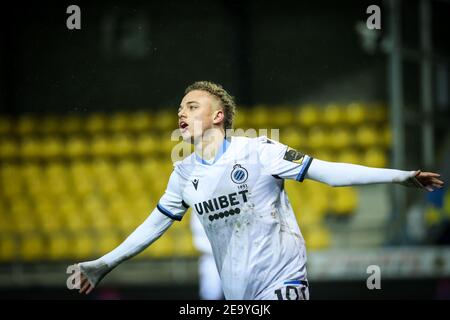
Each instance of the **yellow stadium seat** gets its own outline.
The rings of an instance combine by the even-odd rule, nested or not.
[[[91,226],[94,228],[101,229],[106,228],[110,226],[110,222],[105,212],[105,207],[102,201],[97,197],[92,194],[84,198],[82,205],[82,211],[86,218],[88,218],[89,224]]]
[[[0,195],[2,195],[6,198],[18,198],[18,196],[22,195],[23,189],[24,189],[22,184],[20,180],[15,180],[14,178],[6,176],[7,177],[2,177],[0,183]]]
[[[360,154],[352,148],[347,148],[349,149],[343,149],[339,154],[336,160],[338,162],[355,164],[362,165],[365,161],[362,159]]]
[[[65,165],[61,162],[49,162],[45,168],[44,169],[45,174],[47,179],[63,179],[67,177],[68,172]]]
[[[128,210],[127,212],[135,217],[136,221],[139,223],[143,222],[148,216],[151,212],[156,206],[156,200],[151,196],[149,192],[147,193],[141,192],[132,195],[129,199]]]
[[[329,208],[330,204],[330,191],[333,188],[325,184],[312,181],[307,182],[309,185],[307,191],[306,201],[310,206],[314,208],[314,212],[317,212],[321,214],[325,212]]]
[[[134,176],[139,174],[138,168],[138,163],[132,160],[125,158],[121,160],[120,160],[117,165],[116,171],[119,176],[127,178],[130,176]]]
[[[324,109],[322,115],[322,119],[323,123],[329,126],[333,127],[338,125],[344,121],[345,117],[345,112],[343,107],[336,104],[329,104],[324,107]]]
[[[311,128],[308,133],[308,143],[310,147],[316,150],[321,148],[328,147],[329,143],[329,136],[327,130],[321,127],[316,126],[316,127]]]
[[[18,250],[18,245],[17,240],[13,235],[9,234],[1,233],[0,236],[0,261],[3,262],[10,262],[16,259]]]
[[[18,164],[9,162],[3,162],[5,163],[0,163],[0,178],[4,179],[7,181],[12,181],[18,178],[21,172],[21,168]]]
[[[379,168],[386,168],[388,165],[387,158],[384,150],[383,149],[374,147],[375,148],[370,148],[364,153],[363,158],[363,163],[367,166]]]
[[[147,112],[139,111],[141,112],[134,112],[130,114],[129,121],[130,121],[129,125],[129,129],[136,132],[141,131],[139,132],[146,131],[152,128],[152,123],[153,123],[151,114]]]
[[[72,186],[76,187],[75,183],[76,184],[83,181],[86,183],[92,183],[95,177],[91,168],[90,162],[78,161],[74,161],[68,164],[68,175],[72,181],[74,185]]]
[[[52,177],[48,179],[46,185],[47,185],[48,195],[54,199],[56,200],[58,197],[62,196],[71,192],[71,186],[68,179],[69,175],[68,174],[66,175],[62,175],[58,178],[56,177]]]
[[[245,129],[247,126],[248,128],[248,112],[246,108],[246,107],[241,106],[239,107],[238,107],[234,117],[233,128],[238,129]]]
[[[95,176],[100,179],[109,177],[114,178],[115,173],[116,175],[115,167],[114,163],[112,161],[100,158],[95,158],[92,163],[92,171]]]
[[[39,178],[35,180],[27,179],[26,184],[25,190],[27,190],[28,194],[29,195],[31,199],[38,201],[42,198],[45,198],[49,196],[46,188],[46,184],[43,183],[44,179],[44,178],[40,177]]]
[[[310,229],[307,233],[305,231],[305,238],[306,246],[308,250],[318,250],[325,249],[329,247],[331,243],[331,234],[329,230],[324,226],[323,225],[319,225]]]
[[[157,150],[161,153],[159,154],[170,157],[172,153],[172,151],[175,147],[177,145],[183,142],[178,141],[171,141],[169,138],[169,137],[162,136],[160,139],[159,150]]]
[[[98,190],[102,197],[114,197],[119,191],[119,182],[115,177],[114,175],[112,176],[97,177],[98,183]]]
[[[24,163],[20,170],[25,180],[32,180],[30,181],[42,179],[41,178],[43,174],[43,169],[38,163],[34,162],[28,162]]]
[[[48,115],[43,117],[43,118],[39,120],[39,124],[37,126],[39,130],[41,133],[50,134],[56,133],[60,132],[61,128],[61,121],[58,116],[52,115]]]
[[[138,219],[133,211],[130,201],[121,194],[119,194],[114,197],[108,200],[108,206],[105,210],[106,214],[111,221],[114,221],[114,223],[123,233],[127,234],[136,228],[139,224],[143,222],[142,220]]]
[[[357,207],[358,203],[358,198],[357,193],[355,188],[349,187],[340,187],[338,188],[333,188],[331,192],[331,197],[330,206],[331,204],[330,210],[333,214],[340,215],[348,215],[353,214]]]
[[[64,195],[58,198],[59,199],[55,202],[55,206],[56,206],[58,211],[62,217],[70,216],[74,214],[76,212],[80,210],[80,201],[70,193],[68,193]]]
[[[280,129],[291,125],[294,123],[294,112],[293,108],[284,106],[280,106],[282,107],[271,107],[270,109],[271,113],[270,122],[270,128],[276,128]]]
[[[154,128],[158,130],[163,131],[170,132],[175,129],[178,128],[178,123],[177,114],[176,110],[163,110],[165,111],[160,111],[154,115]]]
[[[76,134],[82,131],[83,124],[83,120],[81,117],[73,115],[68,115],[63,117],[62,117],[60,126],[59,131],[66,134]]]
[[[89,115],[85,121],[84,124],[84,129],[88,132],[92,134],[103,132],[106,130],[106,124],[107,120],[105,115],[100,113],[94,113],[90,115]]]
[[[303,131],[299,130],[298,128],[292,127],[288,127],[285,129],[281,129],[280,136],[280,142],[289,146],[295,149],[302,151],[303,149],[307,144],[307,140],[306,136]]]
[[[173,254],[178,257],[193,257],[198,256],[198,252],[195,248],[193,242],[192,235],[189,229],[187,229],[179,228],[176,232],[173,240],[175,241],[174,252]]]
[[[157,240],[148,248],[144,252],[143,257],[162,258],[168,258],[174,256],[175,246],[179,244],[174,242],[173,234],[173,230],[169,230]]]
[[[98,233],[96,242],[95,247],[97,254],[98,255],[103,255],[109,252],[115,248],[120,244],[122,239],[121,238],[117,233],[113,232],[104,232],[99,234]]]
[[[32,261],[41,260],[45,258],[46,252],[47,247],[41,235],[35,234],[32,234],[23,236],[20,242],[20,256],[22,260],[27,261]]]
[[[364,123],[367,122],[368,118],[368,111],[366,106],[360,103],[355,102],[349,104],[345,107],[346,117],[345,115],[346,121],[346,122],[352,125],[359,125]]]
[[[22,139],[20,147],[20,155],[22,158],[29,159],[34,159],[38,157],[40,155],[41,151],[41,146],[40,142],[37,138],[29,136],[26,136],[26,137]]]
[[[257,128],[255,129],[265,128],[269,128],[269,126],[271,119],[272,113],[269,106],[259,105],[252,108],[251,112],[252,116],[250,120],[251,122],[252,127]]]
[[[379,137],[381,133],[378,129],[371,125],[367,125],[365,124],[363,125],[362,125],[357,128],[355,137],[358,144],[360,146],[364,148],[371,147],[375,146],[379,144]]]
[[[139,226],[143,221],[138,221],[135,217],[134,215],[129,214],[129,210],[124,210],[119,213],[122,215],[118,215],[118,221],[116,225],[115,225],[120,232],[125,236],[127,236]]]
[[[330,136],[330,146],[335,149],[340,149],[349,147],[354,144],[353,143],[354,138],[352,133],[349,129],[342,127],[336,127],[331,131]]]
[[[149,179],[153,179],[154,175],[158,173],[160,169],[159,166],[159,162],[154,158],[147,158],[143,160],[143,161],[140,165],[139,170],[144,177],[149,177]]]
[[[45,157],[46,158],[53,158],[58,157],[62,155],[64,150],[64,145],[61,139],[57,137],[48,137],[41,141],[41,153],[40,151],[41,156]]]
[[[147,134],[141,134],[136,138],[135,149],[136,153],[137,153],[142,156],[148,156],[153,154],[157,151],[159,146],[159,142],[153,135]]]
[[[9,233],[13,231],[12,219],[11,219],[9,210],[7,210],[7,206],[1,202],[1,197],[0,199],[0,234],[4,234]]]
[[[111,144],[112,144],[109,138],[104,135],[97,134],[92,138],[90,147],[89,152],[94,156],[100,157],[107,156],[111,154]]]
[[[115,134],[110,141],[110,153],[116,156],[122,157],[128,155],[134,150],[134,146],[133,141],[128,135],[124,134]]]
[[[71,135],[67,140],[65,144],[64,154],[66,157],[73,158],[85,156],[89,151],[89,145],[88,141],[84,138],[80,136],[76,135]]]
[[[323,149],[318,149],[313,151],[310,155],[314,158],[325,161],[336,161],[336,154],[332,151],[329,149],[325,149],[321,148]]]
[[[86,219],[82,216],[82,212],[79,211],[81,210],[77,210],[77,207],[69,204],[65,205],[61,205],[65,213],[64,214],[65,226],[66,230],[74,232],[78,232],[87,230],[90,226]]]
[[[295,212],[297,219],[297,221],[300,226],[302,230],[309,228],[313,226],[319,225],[323,222],[324,214],[324,206],[320,207],[321,206],[315,206],[305,201],[306,202],[301,202],[297,210],[296,208]]]
[[[39,220],[40,230],[48,234],[50,233],[57,232],[63,230],[63,226],[62,219],[59,212],[54,209],[52,211],[48,213],[42,214],[39,216]]]
[[[107,129],[113,132],[122,132],[120,133],[126,132],[129,128],[130,118],[129,114],[123,112],[119,112],[114,114],[108,119],[107,128]]]
[[[18,118],[15,127],[15,132],[19,134],[20,135],[28,135],[35,132],[37,128],[39,121],[35,120],[35,117],[34,117],[30,115],[23,115]]]
[[[73,186],[74,186],[73,190],[75,194],[76,195],[80,197],[85,197],[93,193],[95,188],[95,187],[91,178],[90,176],[89,180],[86,176],[78,175],[73,177]]]
[[[75,233],[72,242],[72,249],[74,257],[80,260],[88,259],[97,256],[97,251],[96,253],[95,248],[97,241],[92,235],[86,232],[80,231]]]
[[[35,231],[38,229],[38,226],[35,218],[31,211],[30,207],[23,202],[16,202],[11,205],[11,217],[13,222],[14,230],[15,232],[23,234]]]
[[[296,117],[297,123],[307,128],[312,127],[318,125],[321,121],[320,116],[321,118],[321,111],[319,107],[315,105],[309,104],[307,105],[301,106],[297,111]]]
[[[73,254],[72,247],[73,241],[68,235],[61,233],[54,234],[50,234],[48,237],[47,257],[51,260],[63,260],[73,258]]]
[[[19,147],[19,143],[15,140],[11,138],[3,138],[5,139],[0,138],[0,159],[9,159],[17,157],[20,153],[19,152],[20,148]]]
[[[32,212],[38,219],[44,219],[50,217],[56,212],[55,207],[56,203],[55,203],[53,198],[40,198],[39,201],[34,204],[33,209],[30,213]]]

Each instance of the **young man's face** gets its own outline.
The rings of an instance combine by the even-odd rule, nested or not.
[[[178,111],[179,127],[184,141],[190,142],[197,141],[196,139],[200,139],[205,131],[212,128],[217,121],[217,111],[219,103],[215,97],[211,96],[208,92],[199,90],[194,90],[185,95],[182,100]]]

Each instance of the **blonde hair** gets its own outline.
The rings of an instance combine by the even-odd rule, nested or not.
[[[233,120],[236,111],[236,105],[233,97],[220,85],[212,82],[206,81],[198,81],[188,86],[185,91],[185,94],[195,90],[200,90],[205,91],[217,98],[220,102],[223,109],[224,115],[224,120],[223,124],[225,130],[232,128]]]

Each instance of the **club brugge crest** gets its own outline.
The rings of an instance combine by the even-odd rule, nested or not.
[[[235,164],[231,173],[231,178],[234,183],[240,184],[246,182],[246,181],[248,177],[248,173],[246,169],[240,165],[238,164]]]

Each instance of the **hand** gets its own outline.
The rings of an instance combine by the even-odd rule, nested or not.
[[[100,259],[96,259],[98,260],[82,262],[78,264],[80,271],[80,288],[79,293],[84,293],[89,294],[105,276],[114,268],[107,265]]]
[[[79,293],[81,294],[85,292],[87,296],[92,290],[93,290],[95,286],[92,284],[90,282],[86,276],[81,271],[80,276],[80,288]]]
[[[416,171],[415,176],[409,179],[409,180],[414,179],[417,181],[414,181],[420,183],[421,187],[431,192],[435,190],[435,189],[439,189],[443,187],[444,183],[443,181],[439,179],[440,175],[436,173],[428,172],[423,172],[420,170]]]

